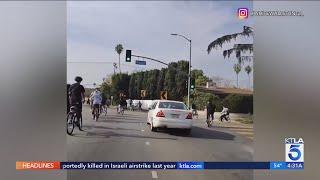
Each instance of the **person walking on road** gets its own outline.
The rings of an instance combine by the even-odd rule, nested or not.
[[[210,127],[212,123],[213,119],[214,121],[214,116],[215,108],[216,108],[214,104],[210,101],[208,101],[207,105],[206,109],[207,107],[207,121],[208,127]],[[211,116],[211,121],[210,119]]]
[[[69,89],[69,93],[70,101],[71,106],[76,106],[77,110],[77,121],[76,123],[79,128],[79,130],[82,130],[80,126],[80,118],[82,118],[82,101],[84,101],[85,97],[84,95],[85,91],[84,87],[79,83],[81,83],[83,79],[79,76],[78,75],[75,79],[76,83],[72,84]]]

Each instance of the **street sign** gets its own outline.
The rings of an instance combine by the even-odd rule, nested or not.
[[[167,91],[161,91],[160,94],[160,99],[163,100],[167,100]]]
[[[139,95],[143,98],[146,97],[146,90],[141,90],[141,94]]]
[[[136,64],[139,65],[146,65],[146,61],[138,60],[136,60]]]

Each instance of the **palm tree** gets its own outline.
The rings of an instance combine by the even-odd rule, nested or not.
[[[122,53],[123,49],[123,48],[122,44],[118,44],[119,45],[116,45],[115,50],[118,54],[119,56],[119,62],[118,67],[119,65],[119,71],[121,75],[120,59],[120,54]]]
[[[250,90],[250,74],[252,70],[251,66],[249,64],[247,67],[246,65],[245,71],[247,72],[248,76],[249,84],[248,82],[249,88]]]
[[[241,64],[237,63],[238,64],[234,64],[234,71],[236,72],[237,78],[237,88],[239,88],[238,79],[238,74],[240,73],[241,69]]]
[[[251,27],[245,26],[244,26],[242,32],[223,36],[219,38],[218,38],[209,44],[207,50],[208,54],[210,53],[212,49],[222,48],[222,46],[223,44],[231,42],[231,40],[235,40],[240,36],[248,37],[253,36],[253,30]],[[249,51],[250,53],[250,55],[253,51],[253,44],[234,44],[234,47],[230,49],[226,50],[223,51],[223,54],[224,58],[226,57],[230,58],[230,55],[235,52],[238,60],[238,64],[240,64],[244,61],[243,60],[249,61],[252,59],[251,56],[247,56],[241,57],[241,52],[245,52]]]

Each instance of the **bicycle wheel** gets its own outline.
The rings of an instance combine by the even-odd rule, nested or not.
[[[74,124],[75,118],[74,114],[70,112],[69,114],[68,112],[66,123],[67,121],[67,133],[68,135],[72,135],[74,128]]]
[[[80,115],[80,119],[79,124],[81,130],[82,128],[83,123],[82,120],[82,114]]]
[[[95,108],[94,115],[95,113],[95,121],[98,121],[99,115],[99,111],[98,113],[99,109]]]

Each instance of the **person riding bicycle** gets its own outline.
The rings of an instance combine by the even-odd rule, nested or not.
[[[138,106],[138,110],[141,111],[142,109],[142,104],[140,100],[139,99]]]
[[[70,101],[69,94],[70,84],[67,84],[67,115],[70,111]]]
[[[79,83],[81,83],[83,79],[79,76],[78,75],[75,79],[76,83],[72,84],[69,89],[69,98],[71,107],[74,106],[76,107],[77,111],[77,121],[76,123],[80,130],[81,130],[80,123],[80,119],[82,116],[82,101],[83,101],[85,97],[84,95],[85,91],[84,87]]]
[[[129,106],[131,111],[133,111],[134,110],[133,105],[133,100],[131,99],[129,99]]]
[[[92,101],[92,115],[94,115],[94,110],[97,108],[100,114],[100,107],[102,100],[102,95],[100,91],[99,92],[99,88],[96,88],[94,92],[91,94],[90,98]]]
[[[192,114],[195,116],[198,116],[197,108],[195,104],[193,102],[191,106],[192,110]]]
[[[102,94],[101,108],[101,112],[104,112],[102,111],[107,112],[106,102],[106,98],[104,94]]]
[[[119,106],[118,109],[118,113],[121,113],[119,112],[124,111],[124,109],[127,105],[127,104],[126,100],[122,97],[120,100]]]
[[[223,109],[221,113],[220,120],[222,122],[224,118],[226,121],[229,121],[229,109],[223,106]]]
[[[216,108],[214,104],[210,101],[209,100],[206,107],[207,109],[207,121],[208,127],[210,127],[213,120],[214,120],[214,116],[215,108]],[[210,118],[211,116],[211,120],[210,122]]]

